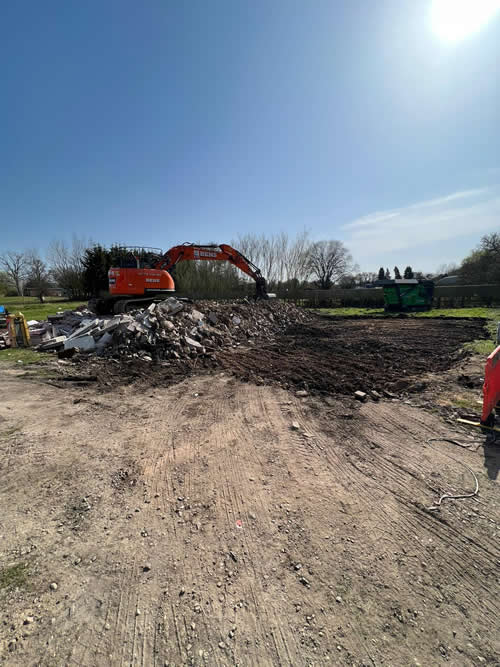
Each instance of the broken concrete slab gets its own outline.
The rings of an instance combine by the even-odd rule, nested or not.
[[[106,333],[111,333],[120,326],[123,322],[132,322],[132,317],[125,315],[119,315],[107,321],[101,320],[101,326],[99,331],[98,336],[102,336]],[[93,336],[96,337],[96,335]]]
[[[67,337],[63,335],[64,336],[58,336],[49,340],[49,341],[42,343],[39,347],[40,351],[44,351],[55,350],[63,346],[64,342],[65,342]]]
[[[96,349],[98,352],[102,352],[106,347],[112,343],[113,339],[112,333],[108,332],[105,332],[99,339],[96,343]]]
[[[368,394],[362,391],[356,391],[354,394],[355,399],[360,401],[362,402],[366,402],[368,399]]]
[[[82,351],[94,351],[96,348],[96,343],[92,335],[88,334],[80,337],[68,339],[64,342],[64,349],[68,350],[72,348],[77,348]]]
[[[181,311],[184,307],[183,303],[179,301],[174,297],[169,297],[157,305],[162,310],[171,314],[175,314]]]
[[[74,330],[72,334],[68,336],[68,340],[76,337],[84,336],[86,334],[99,327],[100,323],[100,319],[95,319],[86,324],[81,326]]]

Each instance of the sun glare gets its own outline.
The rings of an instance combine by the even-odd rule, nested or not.
[[[434,31],[439,38],[445,41],[458,41],[479,30],[487,23],[500,8],[500,0],[433,0],[431,9],[432,25]]]

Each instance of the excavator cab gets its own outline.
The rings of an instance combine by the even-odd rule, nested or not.
[[[120,249],[124,252],[118,257],[118,268],[154,268],[162,256],[162,251],[160,248],[144,247],[127,246]]]

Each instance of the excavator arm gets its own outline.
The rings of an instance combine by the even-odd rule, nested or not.
[[[228,261],[253,279],[256,284],[256,298],[268,299],[266,281],[258,267],[257,267],[239,251],[226,244],[214,245],[199,245],[186,243],[171,248],[164,254],[154,268],[169,271],[180,261],[192,260]]]

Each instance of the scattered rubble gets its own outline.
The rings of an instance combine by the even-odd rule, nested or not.
[[[287,302],[270,301],[253,303],[245,300],[227,303],[204,301],[193,304],[170,297],[144,309],[140,309],[124,314],[98,318],[86,307],[49,316],[45,322],[29,321],[29,327],[32,344],[44,352],[58,351],[60,358],[68,358],[77,353],[93,353],[99,356],[117,359],[139,359],[147,363],[156,362],[164,363],[195,359],[199,357],[215,360],[219,349],[253,345],[257,339],[265,339],[266,343],[272,342],[277,334],[281,333],[291,325],[308,320],[310,316],[303,310]]]

